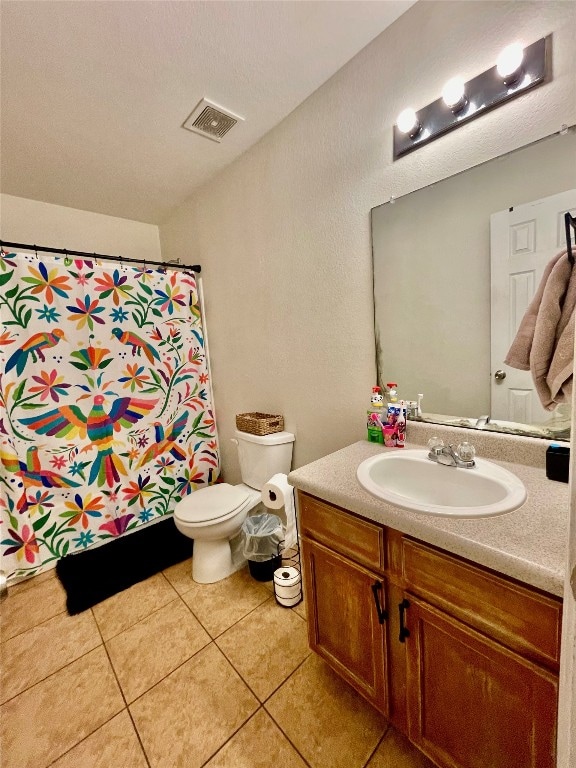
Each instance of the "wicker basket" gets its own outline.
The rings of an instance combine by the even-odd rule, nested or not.
[[[236,415],[236,426],[238,430],[252,434],[262,436],[282,431],[284,428],[284,420],[282,415],[254,412]]]

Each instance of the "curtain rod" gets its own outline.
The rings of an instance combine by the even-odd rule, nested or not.
[[[125,257],[63,249],[11,242],[0,240],[0,247],[16,248],[44,252],[48,252],[60,254],[67,256],[78,256],[88,259],[103,259],[112,261],[129,262],[147,265],[157,266],[165,268],[186,270],[201,273],[201,265],[190,265],[174,264],[167,262],[152,261],[145,259],[123,258]]]

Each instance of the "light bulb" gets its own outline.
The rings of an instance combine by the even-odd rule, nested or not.
[[[460,111],[468,102],[465,92],[465,85],[463,79],[458,76],[450,79],[444,86],[442,92],[442,98],[446,105],[454,112]]]
[[[412,138],[418,134],[421,129],[421,125],[414,110],[409,107],[401,112],[397,119],[397,125],[400,132],[408,134]]]
[[[503,49],[498,57],[496,66],[498,74],[503,78],[505,84],[513,83],[517,80],[522,70],[522,63],[524,56],[524,50],[521,44],[516,42]]]

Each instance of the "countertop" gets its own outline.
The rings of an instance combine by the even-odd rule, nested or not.
[[[526,502],[516,511],[492,518],[469,520],[455,520],[429,516],[400,509],[374,497],[362,488],[356,478],[356,470],[361,461],[380,452],[399,450],[364,441],[360,441],[291,472],[288,476],[289,483],[299,489],[371,520],[407,534],[555,595],[562,596],[566,563],[569,513],[568,484],[548,480],[542,468],[490,459],[516,474],[524,482],[528,495]],[[407,443],[406,448],[423,448],[417,443]]]

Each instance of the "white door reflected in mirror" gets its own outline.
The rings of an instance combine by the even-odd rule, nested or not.
[[[504,360],[525,312],[539,285],[545,268],[552,258],[566,247],[563,216],[566,211],[576,211],[576,190],[570,190],[493,214],[490,218],[491,242],[491,366],[494,373],[491,383],[491,416],[493,420],[503,420],[527,424],[546,422],[554,415],[543,408],[534,387],[531,374],[505,365]],[[562,418],[562,408],[557,415]]]

